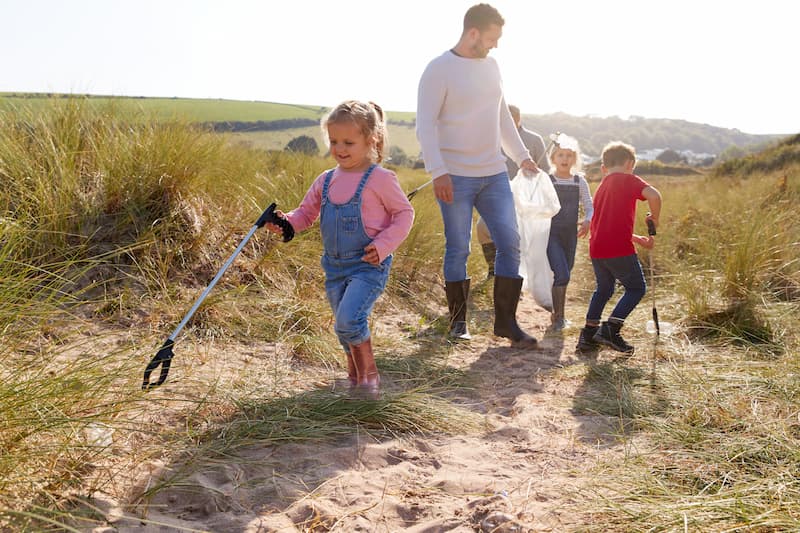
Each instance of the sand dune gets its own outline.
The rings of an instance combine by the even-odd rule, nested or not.
[[[444,531],[563,531],[587,526],[577,494],[599,460],[609,460],[621,452],[607,436],[613,431],[606,418],[575,414],[574,403],[583,386],[580,378],[568,378],[552,369],[583,363],[573,354],[578,328],[571,328],[562,335],[543,336],[550,316],[524,297],[518,314],[522,325],[541,340],[537,351],[522,351],[510,348],[505,340],[478,334],[470,343],[457,346],[452,364],[469,374],[476,383],[473,408],[485,417],[485,430],[473,435],[404,436],[380,439],[357,433],[333,441],[293,443],[276,446],[256,445],[240,448],[234,456],[220,458],[145,501],[135,498],[171,467],[157,462],[135,466],[128,489],[133,506],[99,496],[95,501],[105,511],[109,525],[93,531],[212,531],[216,532],[369,531],[439,532]],[[397,325],[402,318],[378,317],[376,336],[403,336]]]

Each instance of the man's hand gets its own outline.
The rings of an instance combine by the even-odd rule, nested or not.
[[[453,202],[453,187],[451,178],[449,174],[444,174],[433,179],[435,197],[439,200],[448,204]]]
[[[375,266],[380,265],[380,260],[379,255],[377,249],[374,244],[371,243],[364,248],[365,253],[363,257],[362,256],[362,261],[366,262]]]
[[[520,163],[520,168],[530,174],[535,174],[539,172],[539,168],[537,164],[531,159],[526,159]]]

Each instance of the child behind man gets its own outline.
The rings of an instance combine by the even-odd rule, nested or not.
[[[553,312],[552,310],[550,331],[559,332],[569,325],[564,312],[566,298],[567,286],[570,280],[575,258],[578,238],[588,234],[593,212],[593,203],[588,184],[580,172],[581,168],[580,150],[577,140],[564,134],[559,134],[554,143],[549,156],[551,165],[555,170],[550,175],[561,206],[560,211],[552,217],[547,247],[547,257],[554,276],[552,290]],[[581,206],[584,212],[584,220],[577,226]]]
[[[611,142],[603,149],[601,168],[604,176],[594,196],[594,211],[590,227],[590,255],[596,279],[596,287],[587,310],[585,327],[581,331],[576,350],[580,353],[594,351],[601,345],[606,345],[622,353],[633,354],[634,348],[621,337],[620,332],[625,320],[644,296],[646,289],[644,275],[635,250],[634,242],[648,249],[654,247],[654,239],[651,235],[646,237],[633,234],[637,200],[648,202],[650,213],[648,217],[657,228],[661,209],[661,194],[633,172],[636,162],[635,149],[631,146],[621,142]],[[607,321],[600,323],[603,309],[612,296],[618,280],[625,289]]]

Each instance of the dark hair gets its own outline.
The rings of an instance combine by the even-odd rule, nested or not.
[[[373,150],[369,157],[373,162],[380,163],[384,158],[388,142],[388,136],[384,112],[381,107],[373,102],[362,102],[354,100],[348,100],[340,104],[321,120],[321,128],[326,145],[330,146],[327,129],[328,124],[337,123],[348,121],[355,123],[360,129],[365,138],[373,143]]]
[[[497,10],[489,4],[483,3],[475,5],[468,9],[464,17],[464,25],[463,29],[465,32],[472,28],[477,29],[482,32],[488,29],[490,25],[494,24],[502,27],[505,21]]]

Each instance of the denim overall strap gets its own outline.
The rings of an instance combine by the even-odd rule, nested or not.
[[[551,219],[551,225],[556,226],[567,226],[573,228],[576,226],[579,213],[579,207],[580,189],[578,176],[574,176],[572,181],[566,182],[559,180],[552,175],[549,175],[552,181],[561,205],[561,210]]]
[[[366,184],[369,177],[374,169],[378,165],[372,164],[367,170],[363,176],[355,192],[351,201],[358,201],[360,208],[361,196],[362,192]]]
[[[329,187],[334,171],[329,171],[324,181],[320,213],[320,227],[322,235],[325,256],[337,259],[354,259],[359,261],[364,252],[363,250],[372,240],[366,233],[361,214],[362,192],[375,165],[371,165],[363,175],[352,197],[347,203],[337,204],[331,201],[329,197]]]
[[[333,176],[335,169],[331,169],[326,175],[325,179],[323,183],[323,188],[321,198],[321,206],[323,206],[327,203],[329,199],[328,197],[328,193],[330,182]]]

